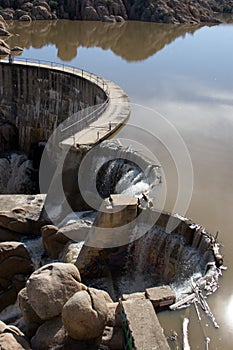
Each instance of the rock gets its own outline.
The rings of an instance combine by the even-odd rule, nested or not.
[[[146,289],[145,292],[146,297],[151,301],[156,311],[157,310],[164,309],[164,308],[168,308],[168,306],[174,303],[176,299],[176,296],[174,292],[171,288],[172,287],[165,285],[167,286],[163,286],[151,288]]]
[[[85,20],[97,21],[101,19],[100,18],[95,8],[91,6],[88,6],[84,8],[82,15],[82,19]]]
[[[14,10],[9,8],[2,10],[0,10],[0,16],[3,17],[4,20],[12,20],[14,15]]]
[[[36,6],[32,8],[31,13],[32,18],[38,20],[45,20],[52,19],[52,15],[51,14],[46,7],[42,6]]]
[[[30,304],[26,288],[23,288],[18,294],[18,303],[21,310],[26,330],[26,333],[30,339],[33,335],[34,335],[38,328],[43,322],[35,312],[32,308]]]
[[[1,46],[0,47],[0,56],[8,56],[10,53],[11,52],[10,49],[5,48],[7,47]]]
[[[17,297],[18,292],[24,287],[26,282],[26,278],[33,270],[33,266],[29,255],[26,249],[22,243],[14,242],[2,242],[0,245],[0,311],[4,309],[7,306],[14,303]]]
[[[5,29],[1,28],[0,28],[0,38],[2,36],[3,37],[7,36],[7,37],[12,35]]]
[[[20,330],[19,328],[13,325],[8,325],[1,321],[0,322],[0,334],[3,333],[11,333],[18,336],[24,336],[24,335]]]
[[[31,349],[30,346],[24,337],[17,336],[10,333],[4,333],[0,334],[0,349],[3,350],[29,350]]]
[[[27,217],[27,211],[23,208],[15,208],[9,211],[0,211],[0,227],[2,227],[15,232],[20,233],[27,235],[32,234],[32,233],[36,234],[38,229],[37,227],[38,223],[31,219]]]
[[[81,279],[78,269],[72,264],[58,263],[54,263],[48,264],[37,270],[32,274],[26,284],[27,292],[30,304],[38,316],[44,321],[57,316],[61,313],[63,306],[72,296],[74,294],[83,289],[80,283]]]
[[[28,12],[21,9],[17,9],[14,13],[14,20],[17,20],[21,17],[25,15],[27,16],[28,14]]]
[[[110,23],[116,23],[116,20],[114,16],[105,16],[107,15],[103,16],[102,20],[105,22]]]
[[[115,16],[116,22],[125,22],[125,19],[121,16]]]
[[[107,304],[108,303],[113,303],[113,301],[109,294],[104,290],[99,290],[99,292],[101,292]]]
[[[21,239],[22,235],[17,233],[0,227],[0,242],[11,241],[19,241]]]
[[[68,333],[70,337],[79,340],[84,340],[95,339],[101,336],[103,332],[107,320],[108,310],[107,305],[102,293],[98,290],[90,288],[86,291],[82,291],[78,292],[71,297],[64,306],[62,312],[62,319],[64,326]]]
[[[136,299],[141,300],[146,298],[145,293],[146,292],[136,292],[138,293],[126,294],[122,294],[121,299],[123,301],[134,300]]]
[[[0,39],[0,46],[4,47],[8,49],[11,48],[9,46],[4,40]]]
[[[107,323],[106,325],[112,327],[122,327],[122,320],[121,311],[121,307],[120,303],[116,302],[115,303],[111,302],[113,303],[107,303],[108,310],[108,314]]]
[[[31,341],[32,347],[34,350],[40,350],[51,349],[58,346],[63,344],[67,335],[64,327],[62,323],[61,317],[57,317],[43,323],[38,329],[35,335],[32,339]]]
[[[75,263],[82,248],[83,244],[84,243],[78,243],[68,242],[64,248],[64,249],[61,255],[60,253],[59,260],[63,262],[75,264]]]
[[[95,342],[86,342],[76,340],[69,337],[62,323],[61,317],[57,317],[43,323],[38,329],[35,336],[31,340],[33,350],[44,350],[48,349],[65,350],[95,350],[99,349],[95,346]]]
[[[31,22],[31,20],[32,20],[30,16],[25,14],[26,15],[21,15],[23,16],[19,17],[19,21],[24,22]]]
[[[8,26],[6,22],[2,16],[0,14],[0,20],[1,28],[6,29]]]
[[[7,152],[19,148],[19,133],[18,128],[14,124],[7,120],[4,120],[0,122],[0,151],[3,152]],[[0,40],[0,46],[7,48],[7,52],[9,50],[10,52],[10,47],[2,40]]]
[[[18,46],[16,46],[12,48],[11,51],[11,52],[15,53],[16,52],[22,52],[23,50],[24,49]]]
[[[109,349],[114,350],[120,350],[124,349],[124,336],[123,329],[120,327],[112,327],[106,326],[104,330],[101,342],[101,346],[102,345],[108,346]]]
[[[44,248],[45,248],[48,254],[51,259],[57,259],[64,248],[66,244],[66,243],[70,241],[70,239],[62,234],[62,233],[56,226],[52,225],[46,225],[41,228],[41,233],[43,241]]]

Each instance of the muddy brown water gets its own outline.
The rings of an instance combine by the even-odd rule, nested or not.
[[[122,129],[118,136],[136,140],[139,148],[147,147],[156,157],[163,167],[168,193],[165,199],[165,209],[169,211],[177,211],[201,224],[214,234],[219,230],[219,241],[223,244],[224,263],[228,268],[220,282],[220,289],[208,298],[208,302],[221,328],[215,330],[208,318],[202,315],[201,328],[193,307],[177,312],[165,312],[158,315],[167,336],[172,328],[178,333],[180,344],[182,340],[182,321],[185,316],[190,317],[189,334],[191,349],[205,349],[205,335],[210,338],[209,349],[232,350],[233,324],[233,275],[232,271],[233,261],[233,178],[233,72],[232,68],[233,56],[232,38],[233,34],[233,25],[204,26],[170,25],[132,22],[114,25],[94,22],[76,22],[66,21],[48,22],[38,21],[30,24],[10,23],[10,31],[20,34],[7,40],[11,46],[17,45],[25,48],[22,57],[54,61],[77,66],[114,81],[124,89],[131,98],[132,112],[128,127]],[[180,203],[174,206],[179,192],[181,190]],[[171,343],[171,347],[175,349],[176,345]]]

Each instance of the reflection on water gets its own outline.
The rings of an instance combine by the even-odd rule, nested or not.
[[[207,321],[203,316],[203,326],[211,340],[209,348],[213,350],[231,350],[233,322],[232,309],[232,300],[233,280],[232,276],[233,256],[233,238],[232,234],[233,222],[233,183],[232,179],[233,169],[233,143],[232,139],[233,129],[233,108],[232,104],[233,88],[233,72],[232,68],[233,54],[232,40],[233,34],[233,26],[227,25],[207,27],[181,25],[175,26],[132,22],[110,25],[105,23],[60,21],[54,22],[42,22],[38,21],[30,24],[10,24],[10,30],[21,35],[8,39],[12,47],[18,45],[28,49],[24,54],[34,58],[49,59],[53,56],[55,61],[72,61],[72,65],[77,65],[114,81],[123,87],[133,102],[149,107],[151,112],[141,107],[135,106],[129,123],[136,125],[144,131],[145,137],[134,128],[135,134],[129,133],[130,128],[123,128],[120,135],[127,138],[132,137],[140,143],[144,143],[145,139],[150,150],[155,152],[159,161],[163,166],[170,196],[166,204],[166,209],[171,211],[177,195],[178,183],[177,165],[166,147],[166,138],[173,139],[164,129],[162,143],[160,138],[162,131],[158,133],[158,115],[161,115],[176,128],[184,140],[191,157],[194,173],[194,183],[191,202],[186,215],[204,226],[213,233],[219,232],[219,239],[224,245],[224,262],[229,268],[224,274],[219,291],[210,297],[208,301],[220,327],[218,331],[207,325]],[[203,334],[194,311],[192,308],[183,312],[166,313],[159,316],[166,333],[173,328],[182,335],[181,325],[184,316],[190,317],[190,340],[192,349],[205,349]],[[149,138],[145,130],[149,130],[155,137]],[[180,156],[179,168],[182,172],[183,160]]]
[[[151,56],[179,37],[188,33],[192,34],[203,25],[169,25],[149,23],[135,22],[129,22],[112,24],[92,21],[88,22],[61,20],[63,21],[34,21],[30,23],[11,23],[9,31],[19,34],[19,37],[10,37],[9,42],[12,47],[16,45],[26,48],[40,48],[51,43],[57,47],[57,56],[64,61],[71,61],[78,53],[78,47],[99,47],[105,50],[111,49],[116,54],[128,61],[134,61],[143,60]]]

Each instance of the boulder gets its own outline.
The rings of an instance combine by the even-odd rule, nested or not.
[[[31,22],[31,20],[32,20],[30,16],[25,14],[26,15],[21,15],[23,16],[19,17],[19,21],[24,22]]]
[[[0,349],[3,350],[29,350],[31,349],[30,346],[24,337],[18,336],[11,333],[4,333],[0,334]]]
[[[43,320],[47,320],[57,316],[61,313],[64,304],[78,291],[82,290],[82,285],[80,284],[81,278],[78,269],[72,264],[55,262],[57,263],[48,264],[37,270],[32,274],[26,284],[27,292],[30,304],[38,316]]]
[[[34,335],[38,328],[43,322],[35,312],[32,308],[30,304],[26,288],[23,288],[18,294],[18,303],[21,310],[25,326],[26,332],[26,333],[30,339],[33,335]]]
[[[120,350],[124,349],[124,333],[122,328],[120,327],[112,327],[106,326],[104,330],[101,342],[101,344],[107,346],[109,349],[114,350]]]
[[[12,20],[14,15],[14,10],[12,9],[7,8],[7,9],[0,10],[0,16],[5,20]]]
[[[32,8],[31,13],[32,18],[39,20],[45,20],[52,19],[52,16],[50,12],[46,7],[42,6],[36,6]]]
[[[38,329],[35,335],[31,340],[32,348],[35,350],[40,350],[51,349],[55,347],[57,349],[58,346],[63,344],[67,336],[66,332],[62,323],[61,317],[57,317],[50,320],[44,322]]]
[[[82,19],[85,20],[89,20],[96,21],[100,20],[100,18],[96,10],[93,6],[88,6],[84,8],[82,14]]]
[[[116,20],[114,16],[112,15],[110,16],[103,16],[102,20],[103,22],[112,23],[116,23]]]
[[[70,338],[67,333],[62,323],[61,317],[57,317],[43,323],[38,329],[35,335],[31,340],[33,350],[44,350],[48,349],[65,350],[95,350],[99,349],[93,341],[92,342],[80,341]]]
[[[0,245],[0,311],[2,310],[7,306],[14,303],[17,297],[18,292],[25,286],[26,280],[28,275],[33,272],[33,267],[31,259],[25,247],[22,243],[14,242],[1,242]]]
[[[6,29],[8,26],[6,22],[2,16],[0,14],[0,20],[1,28]]]
[[[2,321],[0,321],[0,334],[3,333],[11,333],[18,336],[24,336],[24,335],[20,330],[19,328],[13,325],[8,325],[6,324]]]
[[[90,288],[86,291],[81,291],[74,294],[67,302],[64,306],[62,312],[62,319],[64,326],[68,333],[71,338],[79,340],[86,340],[95,339],[101,336],[105,327],[107,319],[108,314],[108,310],[106,302],[102,293],[98,290]]]
[[[39,223],[31,219],[26,215],[28,215],[27,211],[23,208],[15,208],[9,211],[0,211],[0,227],[2,227],[15,232],[20,233],[27,235],[32,234],[32,233],[37,234],[38,228]]]
[[[23,51],[23,48],[22,48],[18,46],[14,46],[11,50],[12,53],[18,53]]]
[[[66,243],[70,241],[70,239],[64,235],[63,234],[56,226],[52,225],[46,225],[41,228],[41,233],[43,241],[44,248],[45,248],[48,254],[51,259],[57,259],[64,248],[66,244]]]
[[[121,306],[120,303],[116,302],[115,303],[111,302],[113,303],[107,303],[108,310],[108,314],[107,323],[106,325],[112,327],[122,327],[122,318],[121,314],[122,314],[121,310]]]
[[[1,228],[0,226],[0,242],[11,241],[19,241],[21,239],[22,235],[17,233],[4,228]]]
[[[62,254],[60,254],[59,259],[59,260],[63,262],[75,264],[83,245],[83,241],[82,243],[68,242],[64,248]]]
[[[9,49],[5,47],[0,45],[0,54],[1,56],[5,56],[10,54],[10,49]]]

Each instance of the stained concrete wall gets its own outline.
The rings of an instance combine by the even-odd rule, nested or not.
[[[3,126],[4,131],[0,133],[0,151],[7,151],[8,144],[5,139],[9,136],[9,124],[14,126],[18,129],[19,139],[19,145],[21,150],[28,151],[32,143],[47,140],[57,125],[73,114],[86,107],[91,106],[105,101],[107,97],[105,93],[101,87],[89,80],[76,73],[70,73],[48,67],[42,67],[39,65],[12,64],[0,62],[0,130]],[[80,126],[82,129],[82,122]]]

